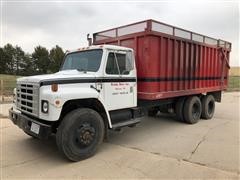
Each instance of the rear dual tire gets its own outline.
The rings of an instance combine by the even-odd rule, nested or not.
[[[189,124],[193,124],[197,123],[200,118],[206,119],[210,119],[213,117],[215,109],[215,100],[213,96],[211,95],[204,95],[201,101],[198,96],[183,97],[179,98],[175,106],[175,112],[178,120]]]
[[[202,105],[200,99],[196,96],[190,96],[192,97],[188,97],[184,105],[183,114],[185,122],[187,122],[189,124],[193,124],[197,123],[201,116],[202,110]]]
[[[177,118],[180,122],[185,122],[185,119],[183,113],[184,105],[186,98],[187,97],[182,97],[178,99],[175,106],[175,111]]]
[[[215,110],[215,100],[213,96],[214,95],[207,95],[203,97],[202,100],[202,112],[201,117],[204,119],[211,119],[213,117]]]

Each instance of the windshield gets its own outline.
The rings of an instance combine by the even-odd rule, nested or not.
[[[100,66],[103,50],[101,49],[98,49],[94,50],[90,50],[78,52],[71,53],[66,56],[61,70],[70,70],[75,69],[81,71],[90,71],[94,72],[98,71],[98,70]]]

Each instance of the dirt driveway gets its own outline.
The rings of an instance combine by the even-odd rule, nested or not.
[[[149,117],[143,118],[142,123],[135,128],[126,128],[121,132],[111,132],[109,142],[105,142],[94,157],[77,163],[72,163],[63,158],[59,153],[56,146],[54,136],[46,141],[42,141],[34,139],[26,135],[6,118],[1,119],[0,133],[1,135],[1,179],[14,178],[108,178],[210,178],[239,178],[239,146],[240,142],[239,135],[239,109],[240,93],[234,92],[224,94],[222,103],[217,103],[215,117],[211,120],[202,120],[198,123],[194,125],[189,125],[175,121],[171,115],[162,115],[158,117]],[[1,105],[0,110],[6,114],[6,109],[10,105]]]

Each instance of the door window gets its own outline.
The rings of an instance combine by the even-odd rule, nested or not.
[[[133,68],[131,56],[131,52],[123,53],[118,53],[110,52],[108,56],[106,68],[106,72],[107,74],[122,75],[128,75]]]

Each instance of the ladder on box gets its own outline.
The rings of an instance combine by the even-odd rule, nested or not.
[[[218,48],[222,55],[222,59],[221,57],[222,63],[222,68],[221,83],[222,88],[224,85],[224,72],[225,68],[224,68],[226,65],[229,70],[230,68],[229,61],[223,47],[220,47]]]

